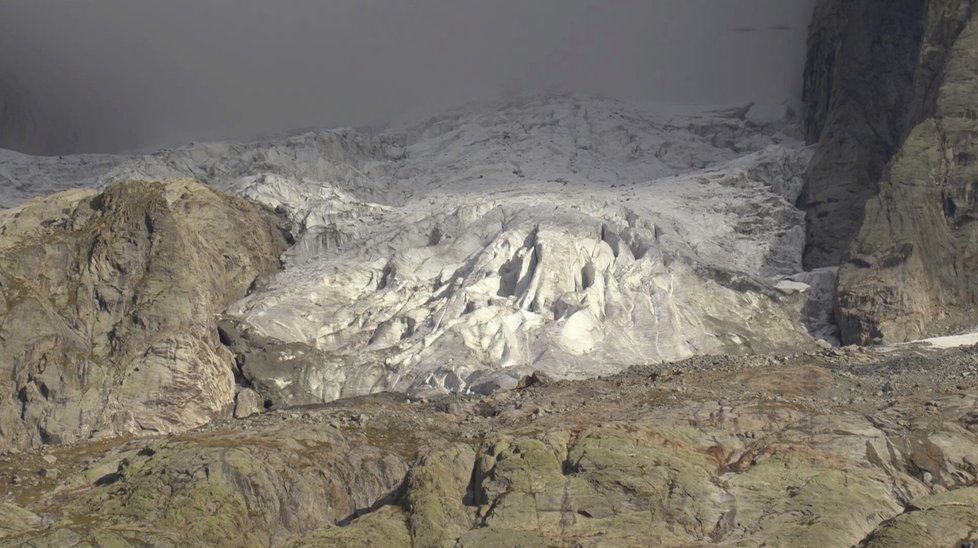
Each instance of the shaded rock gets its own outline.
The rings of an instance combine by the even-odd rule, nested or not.
[[[876,194],[878,181],[886,165],[897,150],[914,115],[911,111],[915,102],[915,72],[920,55],[927,0],[879,0],[856,2],[844,0],[820,0],[816,5],[809,36],[809,47],[804,76],[804,97],[806,104],[806,130],[809,143],[819,143],[806,173],[806,184],[798,204],[807,214],[805,264],[808,268],[834,266],[840,264],[862,223],[864,203]]]
[[[932,116],[918,125],[908,137],[881,184],[880,196],[867,205],[867,223],[860,232],[852,251],[853,259],[841,269],[840,277],[839,316],[845,339],[854,342],[867,342],[875,339],[898,342],[934,333],[936,327],[973,327],[974,306],[978,301],[975,254],[978,230],[972,221],[978,213],[973,186],[978,167],[970,158],[978,154],[978,120],[973,109],[965,104],[978,99],[978,71],[973,67],[978,60],[978,19],[970,17],[951,48]]]
[[[271,408],[317,403],[324,401],[308,389],[309,385],[321,386],[324,382],[333,378],[325,366],[332,363],[342,363],[343,358],[318,350],[311,345],[295,342],[286,342],[257,333],[247,325],[230,318],[222,318],[218,325],[222,341],[234,355],[238,373],[246,384],[252,386],[262,401],[260,405],[264,408],[264,401],[268,400]],[[339,396],[350,396],[359,394],[340,391]]]
[[[540,386],[555,382],[552,378],[544,373],[540,372],[534,372],[533,374],[522,377],[515,388],[524,389],[533,386]]]
[[[270,215],[243,200],[217,193],[187,179],[165,183],[119,183],[100,193],[81,189],[50,196],[0,213],[0,360],[4,373],[0,388],[7,396],[0,400],[0,445],[27,447],[48,443],[68,443],[94,435],[177,431],[196,426],[229,412],[233,396],[233,360],[217,338],[214,315],[246,290],[258,274],[276,267],[283,242]]]
[[[978,235],[975,191],[978,121],[973,105],[978,97],[978,27],[971,0],[913,0],[862,2],[820,1],[812,27],[806,79],[809,140],[818,142],[800,204],[808,213],[806,265],[819,266],[841,263],[835,309],[843,344],[877,344],[917,339],[974,325],[978,299],[975,258]]]

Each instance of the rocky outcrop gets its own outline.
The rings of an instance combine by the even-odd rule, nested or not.
[[[866,344],[909,340],[975,324],[978,281],[975,277],[978,240],[975,190],[978,124],[974,107],[978,94],[978,27],[971,0],[911,0],[895,2],[848,2],[825,0],[819,4],[813,24],[806,78],[809,139],[819,141],[801,201],[809,216],[806,261],[809,265],[841,263],[835,312],[844,343]]]
[[[244,292],[260,273],[276,268],[284,243],[274,216],[243,200],[217,193],[187,179],[162,183],[118,183],[102,191],[75,190],[40,199],[0,213],[0,393],[0,447],[32,447],[47,443],[67,443],[102,435],[180,431],[230,413],[234,391],[233,357],[219,342],[215,315]]]
[[[191,433],[133,440],[114,440],[0,456],[0,481],[9,493],[0,508],[0,543],[32,546],[95,545],[372,546],[821,546],[957,546],[978,533],[975,484],[978,479],[978,347],[937,352],[903,348],[884,353],[852,349],[780,357],[704,357],[666,365],[637,367],[617,376],[584,381],[554,381],[539,374],[516,389],[481,397],[453,395],[426,402],[388,394],[264,413],[243,420],[223,419]]]
[[[837,306],[839,322],[845,342],[871,343],[910,340],[944,330],[974,327],[978,290],[978,203],[975,186],[978,176],[978,116],[975,109],[978,92],[978,12],[973,12],[971,2],[935,2],[929,9],[922,58],[925,62],[941,59],[936,68],[928,68],[924,74],[936,73],[929,97],[919,97],[927,116],[912,128],[881,179],[879,194],[867,203],[866,218],[852,246],[850,259],[841,267]]]

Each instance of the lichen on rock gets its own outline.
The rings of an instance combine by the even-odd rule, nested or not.
[[[133,182],[113,184],[103,191],[75,190],[39,199],[0,213],[0,365],[4,373],[0,388],[7,395],[0,400],[0,439],[5,447],[33,447],[47,443],[69,443],[95,436],[179,431],[203,424],[229,412],[234,393],[233,358],[218,340],[215,315],[246,291],[256,276],[278,266],[278,253],[285,247],[273,215],[245,201],[218,193],[188,179],[165,182]]]

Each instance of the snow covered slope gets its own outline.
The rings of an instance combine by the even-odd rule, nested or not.
[[[432,390],[486,390],[513,383],[523,374],[538,369],[563,378],[611,373],[631,364],[680,358],[699,353],[759,351],[811,343],[800,317],[808,285],[783,279],[799,272],[804,240],[803,215],[794,207],[809,154],[787,123],[751,107],[673,113],[611,100],[563,96],[529,99],[402,124],[372,135],[349,130],[321,131],[246,144],[204,143],[144,156],[43,159],[5,153],[0,159],[5,205],[60,187],[188,176],[278,209],[292,221],[297,244],[286,253],[284,270],[256,285],[253,293],[227,310],[239,330],[267,348],[258,366],[246,367],[245,375],[279,401],[310,402],[389,389],[420,393]]]

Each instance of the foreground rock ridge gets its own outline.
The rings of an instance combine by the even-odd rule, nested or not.
[[[851,349],[773,357],[704,357],[658,366],[640,366],[618,375],[583,381],[554,381],[541,374],[525,378],[520,387],[483,397],[454,395],[425,401],[387,394],[269,412],[246,419],[217,421],[187,434],[136,439],[115,439],[0,457],[0,476],[7,494],[0,508],[0,543],[33,546],[97,545],[372,546],[867,546],[963,546],[978,539],[978,347],[940,351],[911,347],[884,353]]]
[[[975,184],[978,124],[974,106],[978,97],[978,14],[971,0],[913,0],[894,2],[849,2],[825,0],[819,3],[813,24],[806,80],[809,140],[819,140],[800,205],[808,212],[806,263],[811,266],[842,263],[837,293],[836,314],[843,342],[865,344],[900,342],[975,326],[978,280]]]

